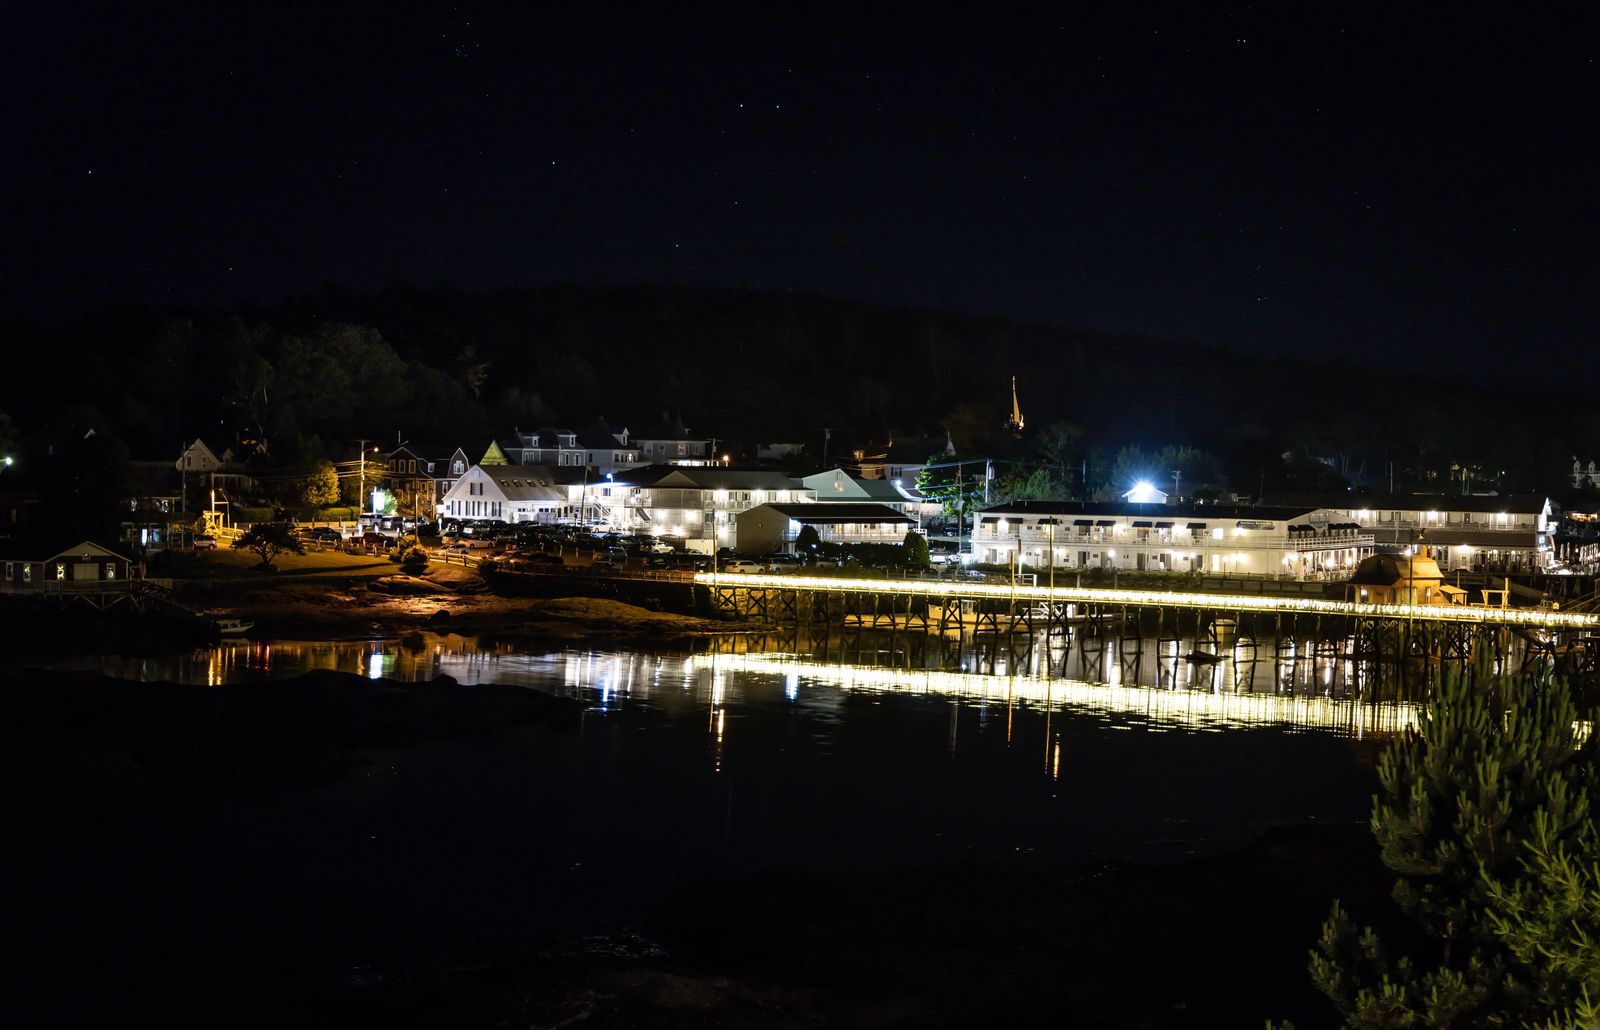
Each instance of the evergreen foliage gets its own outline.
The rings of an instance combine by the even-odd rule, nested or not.
[[[1397,875],[1393,900],[1422,936],[1414,954],[1397,954],[1371,926],[1359,929],[1336,902],[1311,961],[1312,978],[1337,1006],[1350,1027],[1594,1026],[1600,990],[1600,827],[1600,782],[1596,761],[1600,740],[1587,732],[1567,684],[1493,675],[1482,669],[1476,677],[1447,674],[1421,723],[1389,747],[1378,765],[1382,793],[1375,798],[1372,825],[1385,865]]]
[[[903,543],[904,553],[904,561],[907,566],[920,567],[927,567],[931,564],[927,539],[913,530],[906,533]]]
[[[304,489],[304,497],[307,504],[317,507],[325,507],[337,503],[340,497],[340,484],[338,475],[333,465],[325,459],[316,463],[306,481]]]
[[[285,551],[303,555],[305,549],[291,527],[283,523],[257,523],[246,532],[232,541],[231,548],[254,551],[261,559],[260,568],[270,568],[275,557]]]

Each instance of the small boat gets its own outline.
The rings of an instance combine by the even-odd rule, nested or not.
[[[211,620],[215,631],[224,636],[235,635],[241,635],[253,628],[253,621],[238,618],[228,617]]]
[[[1222,659],[1217,655],[1196,650],[1189,653],[1184,656],[1184,660],[1192,664],[1199,665],[1209,665],[1219,663]]]

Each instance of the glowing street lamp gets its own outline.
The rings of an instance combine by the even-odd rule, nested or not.
[[[1135,483],[1133,487],[1128,493],[1127,498],[1131,503],[1157,503],[1160,499],[1160,493],[1154,486],[1147,481],[1140,481]]]

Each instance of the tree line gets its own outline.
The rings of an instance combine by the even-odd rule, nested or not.
[[[329,291],[274,307],[195,312],[117,309],[65,325],[8,324],[14,367],[0,405],[21,437],[66,440],[89,429],[122,441],[136,454],[165,456],[196,435],[236,451],[264,446],[272,463],[287,467],[350,459],[360,438],[478,447],[493,437],[557,422],[580,428],[602,418],[640,432],[670,409],[694,430],[738,451],[771,442],[801,442],[819,457],[826,432],[835,453],[896,440],[951,437],[961,455],[1000,458],[1010,487],[1021,493],[1104,488],[1147,466],[1161,478],[1180,470],[1184,490],[1215,483],[1248,495],[1273,486],[1350,482],[1403,490],[1555,490],[1575,454],[1600,452],[1600,415],[1581,385],[1537,391],[1444,377],[1425,378],[1344,362],[1049,327],[801,294],[670,288],[552,287],[488,293],[397,288],[371,296]],[[1030,430],[1020,441],[1005,430],[1014,373]]]

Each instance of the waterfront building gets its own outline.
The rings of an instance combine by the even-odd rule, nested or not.
[[[1576,489],[1589,488],[1600,489],[1600,468],[1594,460],[1590,460],[1586,466],[1575,456],[1572,462],[1572,470],[1570,480],[1572,487]]]
[[[67,547],[53,546],[35,541],[0,541],[0,590],[12,593],[67,593],[86,590],[103,590],[127,583],[130,579],[132,562],[129,557],[92,541],[84,540]]]
[[[1377,547],[1400,551],[1412,547],[1431,558],[1447,573],[1459,570],[1498,574],[1547,571],[1552,563],[1555,526],[1549,499],[1542,495],[1447,495],[1357,494],[1344,492],[1329,494],[1295,494],[1267,499],[1269,503],[1316,506],[1336,511],[1342,520],[1350,521],[1373,534]]]
[[[603,521],[609,530],[665,536],[683,540],[689,548],[705,552],[734,545],[737,513],[758,505],[800,503],[815,500],[815,492],[781,472],[717,467],[683,467],[658,464],[614,472],[610,477],[589,481],[584,488],[585,509],[592,513],[590,521]]]
[[[1008,564],[1018,557],[1023,565],[1072,569],[1104,569],[1260,576],[1301,580],[1337,580],[1346,578],[1374,548],[1374,537],[1337,512],[1315,507],[1256,507],[1186,504],[1170,505],[1115,502],[1021,501],[987,507],[977,514],[972,541],[972,559],[979,563]]]
[[[447,493],[440,506],[440,515],[447,518],[494,519],[510,523],[529,522],[551,523],[570,519],[575,514],[569,488],[556,482],[551,470],[540,466],[510,465],[475,465],[466,471]]]
[[[793,549],[793,543],[803,528],[810,526],[816,531],[821,542],[843,544],[902,544],[907,532],[915,528],[915,519],[891,506],[879,502],[770,503],[754,506],[736,515],[736,551],[748,554],[760,554]]]
[[[887,506],[912,519],[914,528],[920,530],[923,517],[937,513],[939,506],[907,488],[897,481],[853,477],[843,470],[837,468],[831,471],[800,477],[798,481],[805,489],[813,493],[817,503],[850,503],[873,502]]]

